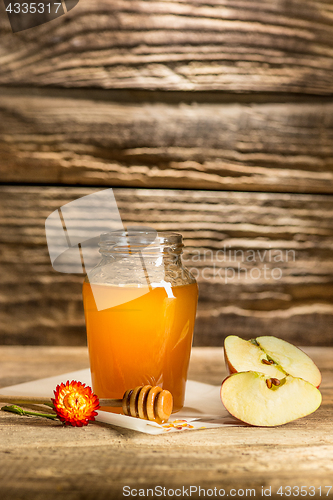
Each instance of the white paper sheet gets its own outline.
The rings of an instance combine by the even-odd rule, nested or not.
[[[168,424],[162,425],[144,420],[119,414],[110,413],[103,411],[98,411],[97,421],[124,428],[130,429],[149,434],[161,434],[173,432],[181,432],[206,428],[221,427],[227,425],[231,425],[235,426],[242,425],[242,423],[230,416],[222,404],[220,398],[220,386],[214,386],[193,381],[188,381],[186,388],[185,404],[182,410],[175,414],[171,415]],[[75,380],[86,384],[92,387],[90,369],[86,369],[60,375],[53,377],[41,379],[0,389],[0,394],[5,395],[10,395],[52,397],[54,396],[53,392],[57,385],[63,382]],[[185,422],[176,422],[181,419]],[[173,426],[167,426],[173,423]]]

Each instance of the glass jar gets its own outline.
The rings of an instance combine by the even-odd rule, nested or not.
[[[174,412],[180,410],[184,403],[186,381],[192,342],[198,295],[198,287],[195,279],[182,264],[181,255],[183,246],[181,234],[164,232],[152,234],[148,231],[135,230],[131,233],[120,231],[102,234],[99,243],[102,258],[99,264],[88,273],[83,285],[83,295],[93,391],[101,398],[122,398],[125,391],[140,385],[156,385],[171,392],[174,400]],[[122,411],[117,408],[102,408],[114,412]]]

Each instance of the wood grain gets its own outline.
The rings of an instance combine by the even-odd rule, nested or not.
[[[32,95],[26,90],[15,91],[7,89],[0,96],[0,180],[7,182],[111,186],[121,186],[288,192],[333,193],[333,103],[281,103],[225,104],[183,103],[173,104],[157,102],[133,103],[55,95],[45,93]]]
[[[50,23],[19,33],[13,38],[2,2],[0,8],[1,37],[0,58],[1,67],[0,84],[44,86],[179,90],[246,92],[273,92],[330,95],[333,89],[333,11],[330,1],[310,0],[295,0],[291,2],[225,0],[221,1],[185,0],[103,0],[81,0],[79,5],[68,14]]]
[[[333,307],[333,229],[332,225],[333,199],[325,195],[304,195],[167,190],[115,189],[116,199],[124,225],[150,225],[158,230],[177,230],[183,234],[187,248],[184,254],[184,263],[198,278],[200,293],[199,307],[195,333],[195,345],[222,345],[225,335],[236,334],[248,338],[261,334],[272,334],[302,345],[332,345]],[[85,344],[85,333],[81,294],[82,276],[56,273],[51,266],[46,245],[44,229],[45,219],[50,213],[68,202],[97,191],[93,188],[55,187],[17,187],[13,186],[0,189],[0,221],[1,233],[0,256],[0,321],[1,327],[0,342],[5,344],[80,345]]]
[[[103,424],[95,424],[80,428],[63,428],[60,423],[34,417],[23,417],[0,411],[0,454],[1,460],[0,477],[2,497],[6,499],[13,498],[58,500],[65,497],[70,500],[84,500],[124,499],[123,487],[127,485],[136,490],[160,486],[166,488],[165,498],[174,496],[166,490],[186,487],[188,494],[190,485],[213,490],[225,489],[225,493],[236,498],[250,497],[250,488],[252,498],[266,498],[262,494],[262,485],[268,495],[270,487],[272,500],[280,499],[281,495],[276,494],[279,488],[289,493],[288,486],[295,492],[302,486],[314,498],[323,498],[328,490],[324,485],[331,485],[333,468],[332,459],[332,432],[333,374],[332,365],[333,347],[307,350],[324,375],[320,389],[324,398],[321,407],[313,414],[280,427],[266,428],[242,426],[211,429],[158,436],[150,436]],[[59,360],[62,359],[61,370],[67,364],[67,372],[72,371],[71,354],[75,362],[86,362],[86,352],[77,348],[48,348],[0,346],[0,361],[7,360],[6,369],[18,377],[27,359],[29,368],[21,378],[21,382],[39,378],[41,366],[46,376],[54,376]],[[199,349],[192,350],[190,373],[196,375],[198,381],[219,385],[225,374],[222,349]],[[6,372],[0,362],[0,386]],[[199,497],[193,490],[191,498],[203,498],[203,491]],[[234,489],[240,488],[244,490],[236,497]],[[49,362],[43,366],[41,355]]]
[[[0,387],[4,387],[19,384],[30,381],[36,380],[36,378],[45,378],[54,376],[65,373],[86,369],[89,365],[89,359],[87,347],[71,347],[67,346],[63,347],[37,346],[32,347],[28,345],[20,346],[5,346],[1,345],[0,352]],[[13,370],[13,363],[19,364],[19,369]],[[201,361],[200,366],[203,366]]]

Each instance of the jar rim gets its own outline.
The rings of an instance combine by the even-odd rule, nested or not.
[[[151,228],[143,228],[142,226],[136,227],[134,226],[125,230],[121,230],[106,232],[100,235],[99,245],[101,253],[113,251],[121,251],[140,252],[147,248],[147,250],[152,251],[157,250],[162,251],[166,248],[173,250],[180,250],[183,246],[181,234],[173,231],[161,231],[159,232]]]

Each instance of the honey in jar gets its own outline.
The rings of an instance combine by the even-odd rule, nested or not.
[[[101,235],[100,248],[102,255],[102,262],[87,275],[83,287],[83,295],[93,391],[101,398],[121,398],[126,390],[141,385],[157,385],[172,392],[174,401],[174,411],[180,410],[184,403],[186,379],[191,349],[198,294],[198,289],[195,279],[181,264],[182,236],[176,233],[158,233],[153,243],[146,245],[147,236],[144,231],[137,231],[131,235],[130,246],[125,232],[106,233]],[[102,408],[115,412],[120,410],[113,408]]]

